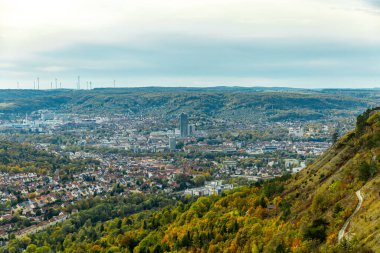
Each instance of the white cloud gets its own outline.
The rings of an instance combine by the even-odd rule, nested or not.
[[[0,62],[0,68],[2,69],[6,69],[11,68],[15,66],[13,63]]]
[[[279,41],[283,42],[314,41],[324,43],[360,44],[364,47],[380,43],[380,16],[373,4],[374,0],[228,0],[63,0],[0,0],[0,62],[9,62],[10,65],[0,65],[0,68],[12,68],[9,73],[15,74],[19,62],[28,61],[35,61],[36,66],[49,66],[35,68],[42,71],[57,72],[66,70],[68,66],[60,66],[59,59],[53,63],[45,63],[41,52],[57,51],[71,46],[89,44],[128,45],[149,48],[159,39],[166,36],[181,37],[218,41],[245,41],[266,40],[272,42]],[[138,65],[147,64],[134,59]],[[24,76],[26,70],[19,70]]]
[[[16,48],[41,50],[52,49],[81,41],[116,42],[123,42],[140,40],[163,33],[174,33],[202,35],[234,39],[251,37],[300,38],[372,40],[378,40],[380,36],[374,33],[379,27],[380,17],[374,16],[364,12],[360,13],[353,11],[341,11],[340,8],[360,8],[370,10],[367,3],[359,0],[338,0],[333,2],[326,0],[181,0],[141,0],[137,1],[125,0],[67,0],[63,1],[53,0],[0,0],[0,26],[2,30],[1,44],[8,49]]]

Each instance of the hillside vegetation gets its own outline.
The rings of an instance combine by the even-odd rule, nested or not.
[[[0,172],[16,173],[21,172],[35,172],[42,175],[51,174],[56,171],[67,174],[82,169],[86,166],[90,166],[98,163],[97,161],[89,160],[72,160],[67,157],[63,157],[43,150],[39,150],[28,144],[22,144],[4,140],[0,140]]]
[[[174,206],[167,206],[158,210],[147,208],[146,210],[119,216],[106,221],[92,217],[89,213],[96,217],[96,212],[89,211],[81,212],[70,219],[45,231],[16,240],[12,240],[2,252],[20,252],[24,249],[28,252],[379,252],[380,204],[380,178],[379,174],[380,150],[380,112],[374,109],[366,111],[363,115],[359,116],[356,129],[344,136],[313,164],[297,174],[262,183],[258,183],[229,192],[220,196],[202,197],[193,202],[186,203],[178,201]],[[360,189],[364,198],[363,206],[353,218],[343,241],[339,244],[336,237],[346,219],[351,215],[358,201],[354,192]]]
[[[338,93],[334,91],[317,91],[288,89],[242,88],[237,87],[233,89],[227,87],[205,88],[152,88],[99,89],[91,90],[61,90],[39,91],[34,90],[0,91],[0,113],[27,113],[41,109],[53,109],[65,112],[108,114],[128,113],[135,114],[170,116],[177,115],[181,112],[188,112],[194,115],[224,117],[239,119],[256,120],[258,115],[273,120],[293,120],[297,119],[306,120],[324,118],[328,115],[352,115],[376,103],[378,99],[378,91],[357,92],[362,96],[355,96],[349,91],[342,91]]]

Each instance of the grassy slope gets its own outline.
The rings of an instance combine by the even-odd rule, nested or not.
[[[380,192],[380,178],[378,177],[373,179],[365,185],[362,189],[362,194],[364,199],[362,208],[359,212],[353,219],[348,230],[348,235],[353,238],[372,248],[376,252],[380,252],[380,200],[379,196]]]
[[[366,182],[359,179],[359,166],[363,162],[371,163],[379,172],[379,159],[380,151],[379,147],[380,125],[380,113],[376,112],[369,118],[366,133],[357,138],[353,131],[345,136],[328,151],[316,162],[300,173],[287,186],[287,192],[291,196],[299,193],[299,197],[295,198],[292,211],[295,214],[292,219],[308,220],[320,217],[324,218],[330,223],[329,228],[329,233],[335,239],[344,221],[353,211],[358,201],[354,192],[360,189],[364,198],[363,206],[353,219],[348,230],[348,233],[351,240],[358,240],[360,245],[366,245],[372,248],[377,252],[380,250],[380,238],[378,233],[380,226],[380,176],[378,175]],[[334,208],[338,203],[344,210],[334,216]],[[321,208],[316,207],[317,198],[320,197]],[[373,144],[369,145],[372,140]]]

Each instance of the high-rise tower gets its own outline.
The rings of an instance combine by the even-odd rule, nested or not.
[[[187,114],[183,113],[182,112],[179,118],[180,124],[180,129],[181,137],[187,137],[189,135],[188,128],[188,118]]]

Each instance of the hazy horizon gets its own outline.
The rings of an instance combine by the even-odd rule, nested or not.
[[[0,90],[17,90],[24,91],[28,90],[43,91],[66,90],[82,90],[107,89],[138,89],[151,88],[174,89],[213,89],[224,88],[229,89],[227,88],[246,89],[266,89],[271,90],[269,89],[290,90],[316,90],[314,91],[323,90],[357,90],[375,90],[380,89],[380,87],[352,87],[354,88],[346,87],[312,87],[301,87],[279,86],[250,86],[228,85],[201,86],[188,86],[184,85],[180,86],[180,85],[174,86],[155,85],[135,86],[108,86],[104,85],[104,86],[99,85],[98,87],[83,87],[83,84],[79,89],[74,85],[70,85],[73,87],[43,88],[38,89],[38,87],[34,88],[25,88],[19,87],[21,88],[14,87],[4,88],[0,88]]]

